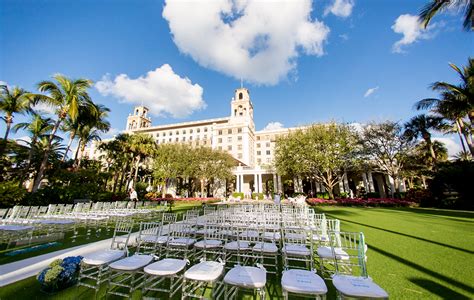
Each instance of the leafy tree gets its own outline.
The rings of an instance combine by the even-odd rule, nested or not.
[[[404,134],[401,126],[397,123],[389,121],[381,123],[371,123],[365,126],[362,131],[360,142],[362,146],[361,153],[366,159],[374,162],[379,171],[393,178],[395,187],[398,192],[400,192],[399,178],[407,160],[414,148],[414,142]],[[391,189],[391,196],[394,197],[394,191]]]
[[[232,177],[232,169],[235,165],[235,161],[231,155],[225,152],[206,147],[193,148],[193,161],[191,173],[200,181],[201,189],[201,197],[204,196],[205,187],[209,184],[212,179],[228,179]]]
[[[87,91],[92,86],[92,81],[85,79],[80,79],[72,80],[62,75],[58,74],[54,76],[56,82],[50,81],[43,81],[38,84],[39,91],[47,94],[32,94],[36,101],[44,102],[56,107],[58,112],[57,119],[50,134],[45,150],[42,162],[34,182],[32,191],[34,192],[38,190],[40,184],[47,166],[53,140],[56,133],[64,119],[69,116],[72,120],[76,120],[79,114],[79,109],[82,104],[91,101]]]
[[[309,175],[313,176],[324,185],[329,194],[330,199],[334,199],[333,189],[343,178],[344,172],[349,168],[354,166],[357,143],[356,135],[349,126],[335,123],[330,123],[323,125],[314,125],[304,130],[299,130],[291,133],[284,137],[277,139],[275,151],[275,158],[276,166],[279,172],[284,175]]]
[[[26,90],[16,87],[11,90],[5,85],[0,85],[0,111],[4,112],[5,116],[1,118],[6,124],[6,129],[3,141],[0,144],[0,156],[2,156],[4,152],[13,121],[14,114],[22,114],[30,110],[31,106],[31,101]]]
[[[157,148],[154,154],[153,163],[153,174],[154,178],[161,182],[162,186],[162,197],[165,198],[166,188],[166,184],[170,179],[175,178],[184,174],[187,167],[186,163],[187,161],[186,156],[190,155],[192,150],[190,147],[182,144],[160,144]]]
[[[474,2],[471,0],[431,0],[421,10],[419,15],[423,27],[426,28],[430,22],[433,17],[440,12],[447,9],[452,8],[464,11],[464,17],[463,26],[465,30],[470,31],[474,30]]]

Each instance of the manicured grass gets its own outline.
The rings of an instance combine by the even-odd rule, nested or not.
[[[474,213],[441,210],[368,208],[330,207],[316,207],[317,210],[326,213],[329,217],[341,219],[342,230],[351,231],[363,231],[368,245],[368,271],[370,276],[389,293],[391,299],[474,299]],[[52,296],[41,295],[36,278],[29,278],[0,289],[0,299],[94,299],[94,292],[85,288],[70,288]],[[281,293],[277,278],[268,277],[267,299],[281,299]],[[334,299],[335,294],[330,282],[327,282],[330,291],[327,299]],[[101,289],[98,299],[102,295],[105,289]],[[136,293],[134,299],[139,297],[141,293]]]
[[[463,299],[474,299],[474,213],[427,209],[350,208],[346,207],[318,207],[317,210],[325,213],[330,217],[340,219],[342,230],[364,232],[368,249],[368,272],[371,277],[388,292],[392,299],[422,299],[426,298]]]

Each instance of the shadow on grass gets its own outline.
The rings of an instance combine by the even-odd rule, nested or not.
[[[415,239],[429,243],[441,246],[460,251],[470,254],[474,254],[474,251],[462,248],[447,244],[439,242],[438,242],[424,238],[411,235],[391,230],[379,227],[366,224],[349,220],[340,218],[338,218],[342,221],[359,225],[379,230],[411,238]]]
[[[369,248],[387,257],[397,261],[405,265],[422,272],[428,275],[443,281],[449,284],[457,287],[471,294],[474,294],[474,288],[464,283],[458,281],[454,279],[441,274],[415,263],[405,259],[399,256],[379,248],[372,245],[370,245]],[[437,291],[446,293],[442,295],[438,293],[442,298],[449,299],[457,299],[455,296],[460,294],[447,288],[441,289],[443,290],[438,289]],[[455,295],[453,293],[453,292],[457,294]]]
[[[470,299],[470,298],[453,290],[434,281],[421,278],[408,278],[408,280],[422,288],[426,290],[430,293],[434,295],[438,295],[439,297],[444,298],[448,295],[449,295],[451,299],[463,300],[467,300]]]
[[[385,208],[393,212],[406,213],[410,213],[408,214],[414,213],[418,215],[422,215],[424,217],[447,217],[447,219],[458,222],[474,223],[474,212],[462,211],[457,211],[437,209],[419,208]]]

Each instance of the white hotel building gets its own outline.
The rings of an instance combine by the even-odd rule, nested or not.
[[[253,105],[250,98],[249,90],[245,88],[240,88],[236,90],[231,102],[231,112],[229,117],[211,119],[154,126],[148,116],[148,108],[141,106],[135,107],[133,114],[129,115],[127,119],[126,128],[124,132],[132,134],[137,133],[149,134],[154,138],[157,144],[170,143],[187,143],[194,146],[208,146],[214,149],[224,150],[231,154],[238,162],[233,172],[236,177],[234,191],[247,193],[245,192],[268,193],[272,187],[274,192],[284,192],[288,190],[283,185],[282,178],[273,166],[274,153],[276,137],[287,133],[298,128],[284,128],[273,130],[266,130],[256,131],[253,116]],[[354,191],[356,186],[363,184],[367,191],[373,191],[384,190],[384,181],[368,172],[363,174],[352,174],[346,175],[340,185],[340,191],[350,193],[350,188]],[[309,178],[293,178],[294,185],[292,189],[296,192],[310,191],[319,192],[325,191],[322,185]],[[98,159],[101,154],[97,147],[97,143],[93,143],[86,151],[85,155],[92,159]]]

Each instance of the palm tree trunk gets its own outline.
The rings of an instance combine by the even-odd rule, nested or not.
[[[458,135],[463,149],[463,152],[467,152],[465,144],[463,138],[461,128],[459,122],[460,121],[456,119],[455,123],[456,125]]]
[[[114,180],[112,193],[115,194],[117,187],[119,178],[119,174],[121,173],[117,172],[114,175],[114,179],[112,180]]]
[[[122,172],[119,185],[119,191],[122,191],[123,185],[125,178],[126,171],[128,167],[128,161],[127,161],[124,166],[122,170]]]
[[[33,155],[34,151],[34,146],[36,143],[37,137],[35,136],[33,136],[31,141],[30,144],[30,148],[27,161],[27,165],[25,167],[22,171],[22,174],[20,178],[20,185],[22,184],[25,177],[30,168]],[[31,192],[32,184],[29,184],[28,189],[27,187],[28,192]]]
[[[62,120],[62,118],[58,118],[49,137],[47,147],[46,147],[42,162],[39,170],[33,185],[32,192],[36,192],[38,189],[42,179],[43,179],[43,175],[45,170],[47,166],[49,156],[51,148],[51,145],[56,132]]]
[[[467,144],[472,157],[474,157],[474,146],[472,142],[472,138],[470,134],[470,132],[466,132],[463,125],[462,120],[459,120],[458,123],[460,127],[460,129],[464,137]],[[470,131],[469,129],[468,131]]]
[[[81,154],[78,161],[77,168],[80,168],[83,156],[84,156],[84,152],[86,145],[86,143],[82,143],[81,146],[80,152]]]
[[[136,187],[138,174],[139,166],[141,158],[141,155],[138,155],[136,165],[134,177],[134,187]]]
[[[68,141],[67,147],[61,161],[64,162],[66,158],[72,143],[75,137],[75,132],[73,131],[70,136],[69,143]]]
[[[428,146],[430,153],[435,163],[437,162],[437,159],[436,154],[434,150],[432,142],[430,138],[425,138],[425,141]]]
[[[74,165],[77,165],[78,157],[79,157],[79,153],[82,142],[82,138],[80,138],[78,142],[78,144],[75,152],[74,159]]]

